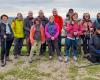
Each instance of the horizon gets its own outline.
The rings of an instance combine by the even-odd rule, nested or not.
[[[60,15],[64,18],[66,16],[66,12],[67,13],[69,8],[72,8],[76,11],[74,12],[78,12],[79,16],[80,19],[83,15],[83,13],[87,12],[91,14],[91,17],[95,18],[97,13],[100,12],[99,4],[100,2],[99,0],[94,0],[90,1],[84,0],[0,0],[0,3],[2,3],[0,6],[0,15],[6,13],[8,16],[15,17],[18,12],[21,12],[25,18],[25,16],[27,16],[28,11],[31,11],[29,10],[33,11],[33,15],[36,16],[38,16],[38,11],[42,9],[44,12],[45,16],[47,16],[47,17],[51,15],[52,15],[52,10],[53,8],[57,8],[59,15]]]

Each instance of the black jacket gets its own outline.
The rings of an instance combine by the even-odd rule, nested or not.
[[[42,19],[40,16],[36,17],[40,19],[43,26],[45,29],[45,27],[49,20],[47,20],[49,19],[44,16]]]
[[[14,37],[14,35],[10,24],[8,24],[8,25],[10,29],[11,34],[6,34],[6,25],[4,23],[0,23],[0,38],[3,39],[4,39],[4,35],[8,36],[7,37],[7,40],[12,40]]]
[[[96,34],[90,39],[89,46],[90,54],[94,55],[95,56],[100,56],[100,54],[98,54],[97,55],[96,50],[100,50],[100,34]]]
[[[35,18],[28,19],[30,18],[28,17],[24,19],[24,28],[25,36],[29,36],[30,35],[30,31],[32,24],[33,26],[33,21],[31,21]]]

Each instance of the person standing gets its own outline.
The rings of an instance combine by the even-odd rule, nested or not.
[[[89,53],[89,41],[92,36],[94,31],[93,27],[93,23],[90,17],[90,14],[88,13],[84,13],[83,16],[82,24],[83,28],[83,34],[81,36],[83,43],[83,51],[85,55],[83,56],[86,57],[87,57]]]
[[[30,33],[30,39],[32,46],[31,52],[29,58],[29,62],[32,63],[32,59],[34,52],[35,50],[37,54],[36,53],[37,57],[38,60],[39,58],[39,56],[41,45],[42,44],[45,42],[45,38],[44,27],[43,27],[39,18],[37,18],[34,20],[34,24],[31,28]]]
[[[75,12],[72,16],[72,21],[68,23],[67,23],[66,27],[67,25],[66,29],[67,33],[66,44],[66,56],[65,61],[68,65],[69,61],[70,53],[70,48],[72,48],[71,52],[72,50],[73,62],[74,63],[76,63],[77,59],[77,53],[78,49],[77,51],[78,45],[78,41],[80,36],[82,32],[82,25],[79,25],[77,21],[78,19],[78,14],[76,13]]]
[[[59,49],[58,42],[59,31],[59,27],[57,23],[55,22],[54,21],[54,16],[50,16],[49,19],[49,21],[45,28],[46,39],[48,44],[49,54],[49,59],[51,60],[52,59],[54,54],[53,55],[53,51],[52,44],[54,44],[54,49],[55,47],[58,57],[59,61],[62,61],[61,53]]]
[[[12,28],[14,35],[14,57],[17,58],[18,56],[19,54],[19,56],[23,54],[21,54],[22,45],[23,47],[24,34],[24,22],[23,17],[21,13],[17,13],[17,17],[12,21]]]
[[[52,11],[54,17],[54,21],[58,24],[59,30],[58,43],[58,45],[61,52],[61,33],[63,25],[63,21],[62,17],[58,15],[57,9],[54,8]]]
[[[39,12],[39,16],[36,18],[39,18],[41,20],[41,24],[43,25],[44,29],[45,27],[48,22],[48,18],[44,16],[44,13],[41,9]],[[40,54],[40,55],[44,55],[44,52],[46,52],[46,41],[45,43],[41,45]]]
[[[13,42],[13,38],[14,38],[13,32],[11,28],[11,26],[8,22],[8,16],[4,14],[1,16],[0,30],[1,46],[1,65],[3,68],[6,64],[6,61],[10,61],[9,56],[9,52],[11,48]]]
[[[33,14],[33,13],[34,12],[30,11],[29,10],[27,18],[25,18],[24,23],[24,28],[26,41],[27,51],[27,56],[31,55],[30,54],[31,48],[30,35],[30,31],[31,27],[33,24],[33,19],[34,21]]]

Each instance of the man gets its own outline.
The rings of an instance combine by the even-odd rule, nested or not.
[[[27,49],[27,56],[29,56],[31,50],[31,46],[30,37],[29,38],[30,34],[30,31],[31,27],[33,24],[33,20],[34,20],[33,16],[33,12],[31,11],[29,11],[28,14],[29,15],[25,18],[24,23],[24,28],[26,41]]]
[[[45,27],[48,22],[48,17],[47,19],[44,15],[44,13],[41,9],[39,12],[39,14],[38,18],[40,19],[41,23],[43,25],[44,29]],[[40,54],[40,55],[44,55],[44,53],[46,50],[46,41],[45,43],[41,45]]]
[[[58,15],[57,9],[54,8],[52,11],[54,17],[54,21],[59,25],[59,31],[58,42],[59,48],[61,52],[61,33],[63,25],[63,21],[62,17]]]

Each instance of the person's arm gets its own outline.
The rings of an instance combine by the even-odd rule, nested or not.
[[[52,36],[49,34],[48,29],[48,23],[45,27],[45,33],[47,38],[51,38]]]
[[[34,43],[34,39],[33,36],[34,38],[35,28],[31,27],[30,34],[30,39],[32,46]]]
[[[56,24],[55,25],[57,29],[57,31],[55,35],[54,34],[54,38],[57,38],[59,34],[59,26],[60,25]]]
[[[14,20],[13,20],[11,24],[11,27],[14,34],[15,34],[15,30],[16,24]]]
[[[45,33],[44,28],[45,27],[41,26],[41,40],[43,44],[45,41]]]

